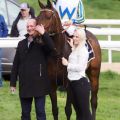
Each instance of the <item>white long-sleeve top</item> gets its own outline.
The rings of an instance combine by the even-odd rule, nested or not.
[[[85,45],[85,44],[79,48],[73,50],[70,55],[68,61],[67,72],[68,70],[68,79],[71,81],[78,80],[83,77],[85,77],[85,71],[87,67],[88,60],[89,54],[86,46]]]

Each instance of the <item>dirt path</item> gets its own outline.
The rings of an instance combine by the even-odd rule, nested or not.
[[[120,63],[110,63],[112,64],[106,63],[102,63],[101,66],[101,71],[105,71],[110,70],[116,72],[120,74]]]

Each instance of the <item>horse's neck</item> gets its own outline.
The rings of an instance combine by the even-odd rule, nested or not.
[[[63,57],[68,58],[69,55],[71,51],[71,49],[67,41],[67,36],[65,34],[61,34],[59,35],[58,35],[55,37],[54,38],[56,48],[58,52],[58,54],[62,55],[60,56]]]

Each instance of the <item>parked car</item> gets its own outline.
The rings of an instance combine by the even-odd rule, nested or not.
[[[18,0],[0,0],[0,15],[1,13],[4,17],[6,22],[9,29],[9,33],[13,22],[17,16],[20,10],[19,5],[17,1]],[[16,49],[15,51],[15,48],[2,48],[2,75],[10,75],[12,64],[15,53]]]

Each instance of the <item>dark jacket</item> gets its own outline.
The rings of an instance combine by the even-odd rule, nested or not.
[[[30,45],[28,49],[28,42],[27,38],[19,42],[18,45],[16,52],[16,54],[14,60],[12,69],[11,76],[10,86],[16,86],[17,76],[19,76],[19,92],[21,97],[35,97],[45,95],[49,93],[50,91],[50,82],[48,78],[47,71],[47,58],[50,52],[51,53],[54,49],[54,45],[51,39],[48,35],[46,32],[42,37],[43,40],[45,44],[41,44],[36,42],[36,37],[34,40]]]
[[[7,37],[8,33],[7,25],[6,24],[3,16],[1,14],[0,16],[0,37]]]
[[[13,37],[18,37],[19,35],[18,28],[17,30],[17,25],[21,17],[21,13],[19,13],[17,17],[13,23],[12,26],[10,36]],[[30,12],[29,13],[31,16],[31,18],[35,18],[35,13],[33,8],[31,6],[30,8]]]

